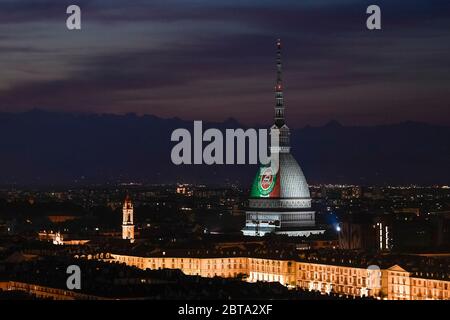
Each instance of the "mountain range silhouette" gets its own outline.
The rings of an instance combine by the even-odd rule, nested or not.
[[[177,128],[187,128],[191,131],[194,123],[176,118],[165,119],[150,115],[76,114],[36,110],[20,113],[0,113],[0,185],[6,186],[15,185],[40,186],[107,184],[134,182],[149,184],[170,184],[178,182],[201,183],[217,185],[234,184],[249,187],[257,168],[255,165],[186,165],[176,166],[171,162],[170,153],[175,143],[170,141],[171,132]],[[332,121],[323,126],[293,129],[290,122],[292,153],[299,162],[309,183],[342,183],[366,185],[411,184],[429,185],[450,183],[450,126],[442,126],[413,122],[372,126],[345,126],[336,121]],[[233,118],[222,122],[204,122],[204,128],[213,127],[220,129],[245,127]]]

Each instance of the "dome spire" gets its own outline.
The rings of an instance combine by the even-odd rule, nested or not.
[[[279,38],[276,43],[277,51],[276,63],[277,69],[277,79],[275,89],[276,104],[275,109],[275,125],[280,128],[285,124],[284,111],[283,91],[282,80],[282,73],[281,50],[281,41]]]
[[[276,100],[275,111],[274,124],[271,128],[271,135],[273,130],[279,129],[279,147],[275,148],[271,147],[271,151],[276,152],[290,152],[290,146],[289,137],[290,133],[288,128],[285,122],[285,111],[283,94],[282,75],[281,48],[282,44],[279,38],[276,43],[277,51],[276,63],[277,67],[277,77],[275,89],[275,96]]]

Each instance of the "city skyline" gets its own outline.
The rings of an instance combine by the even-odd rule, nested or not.
[[[386,305],[383,300],[450,300],[450,90],[450,4],[448,0],[411,1],[381,0],[376,3],[366,0],[214,0],[109,0],[0,0],[0,283],[0,300],[111,300],[129,318],[134,309],[115,302],[139,300],[147,312],[186,319],[248,316],[279,319],[282,311],[289,317],[308,306],[314,314],[326,317],[323,310],[346,315],[349,303]],[[367,309],[349,312],[359,317],[371,311]],[[324,301],[322,305],[308,304],[313,300]]]

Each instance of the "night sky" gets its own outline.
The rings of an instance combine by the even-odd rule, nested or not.
[[[376,125],[410,120],[450,126],[450,0],[375,1],[351,0],[252,0],[178,0],[132,1],[116,0],[78,1],[0,0],[0,112],[20,112],[35,108],[65,112],[153,114],[162,117],[220,121],[232,117],[245,124],[269,123],[272,117],[274,101],[273,87],[275,80],[275,40],[282,37],[286,111],[289,126],[320,125],[334,119],[346,125]],[[382,31],[366,30],[366,7],[377,3],[382,9]],[[82,31],[66,30],[66,6],[76,4],[82,8]]]

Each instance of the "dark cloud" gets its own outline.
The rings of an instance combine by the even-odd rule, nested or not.
[[[187,117],[212,117],[218,119],[242,115],[244,121],[264,122],[271,112],[274,65],[274,41],[279,35],[283,37],[286,87],[286,100],[292,108],[290,115],[304,125],[308,120],[326,122],[333,116],[344,122],[404,120],[421,120],[426,113],[427,121],[450,123],[444,108],[450,102],[450,95],[444,87],[450,83],[448,70],[450,63],[450,22],[446,18],[450,8],[449,1],[379,1],[383,16],[383,31],[370,32],[365,29],[365,9],[370,1],[356,1],[339,4],[335,1],[317,1],[317,5],[288,5],[282,1],[248,1],[243,4],[229,2],[143,1],[85,1],[77,1],[83,10],[83,17],[90,28],[77,36],[89,44],[78,49],[42,46],[39,37],[35,41],[15,43],[13,37],[0,38],[0,61],[12,52],[32,53],[35,66],[56,59],[69,66],[58,77],[35,80],[18,78],[10,85],[0,89],[0,110],[22,110],[37,107],[57,110],[107,112],[140,112]],[[0,2],[0,29],[2,23],[25,25],[33,22],[48,23],[64,18],[65,8],[71,1],[7,1]],[[124,32],[111,36],[107,24],[126,27],[132,25],[143,34],[141,41],[130,40]],[[103,42],[112,48],[107,50],[89,49]],[[154,36],[158,33],[165,36],[154,45]],[[384,112],[387,108],[393,116],[385,119]],[[112,42],[125,44],[119,48],[111,47]],[[294,105],[303,105],[301,110],[294,109]]]

